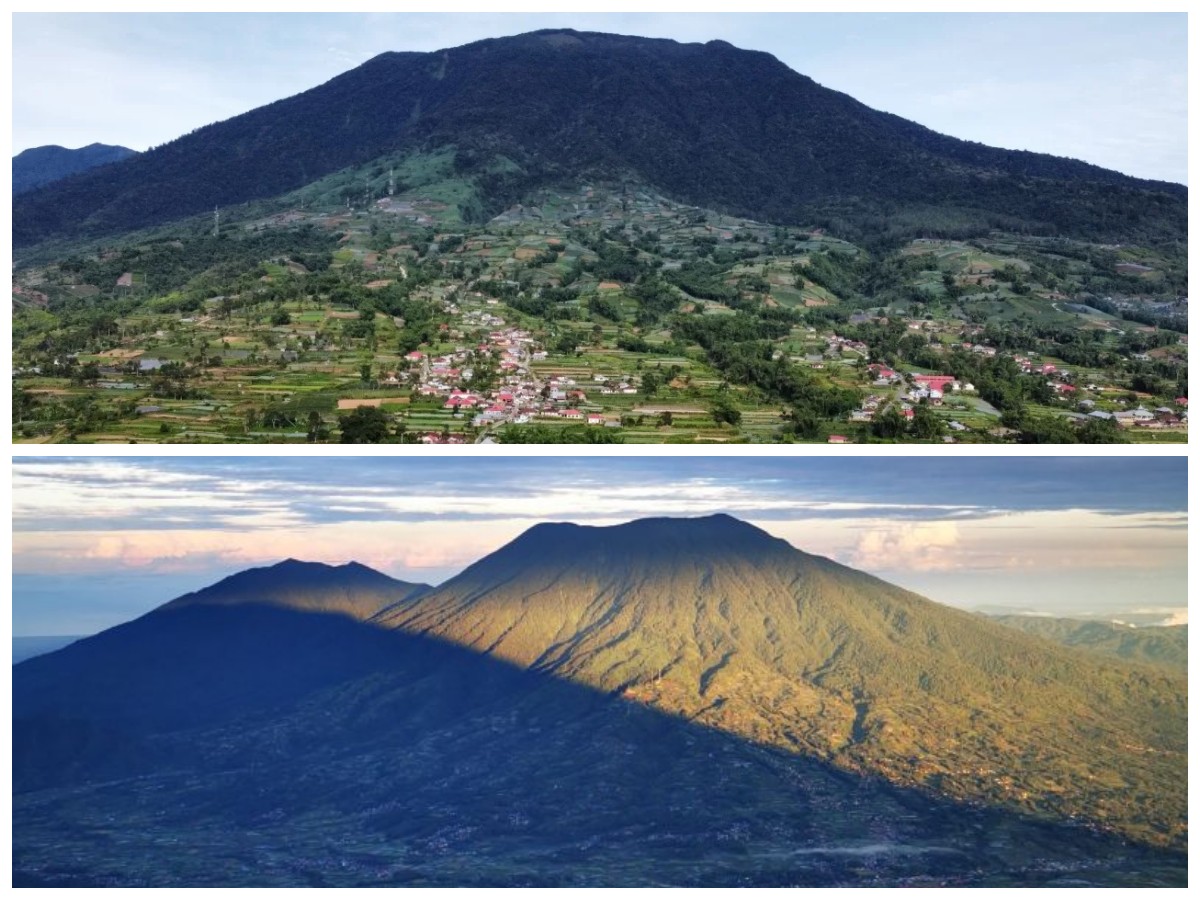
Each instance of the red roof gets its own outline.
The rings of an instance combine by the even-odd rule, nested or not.
[[[955,376],[949,375],[923,375],[920,374],[911,376],[914,383],[927,385],[930,389],[943,390],[945,385],[955,380]]]

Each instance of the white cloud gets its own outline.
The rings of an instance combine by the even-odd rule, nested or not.
[[[943,571],[959,567],[959,561],[954,551],[960,540],[959,524],[952,522],[934,522],[930,523],[889,523],[878,526],[861,534],[851,557],[853,566],[869,571],[908,570],[913,571]]]

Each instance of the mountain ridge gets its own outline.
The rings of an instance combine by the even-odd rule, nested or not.
[[[12,161],[13,195],[22,194],[78,173],[137,155],[137,151],[122,146],[93,143],[79,148],[68,148],[57,145],[48,145],[25,149],[15,156]]]
[[[477,179],[487,204],[496,210],[538,185],[584,177],[634,177],[684,201],[762,220],[875,231],[897,210],[937,209],[993,226],[1007,224],[1046,233],[1103,238],[1133,231],[1155,240],[1185,240],[1186,187],[1131,178],[1089,164],[1021,151],[999,150],[948,137],[860,103],[793,71],[769,54],[738,49],[723,41],[696,44],[565,30],[554,30],[486,40],[430,53],[385,53],[312,89],[194,131],[113,169],[24,197],[14,204],[14,245],[27,246],[52,237],[111,234],[293,190],[335,171],[399,151],[453,146],[460,173]],[[486,173],[489,159],[510,162],[506,174]]]

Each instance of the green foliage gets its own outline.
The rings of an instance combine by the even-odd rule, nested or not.
[[[541,425],[510,425],[502,428],[499,433],[499,442],[507,444],[533,443],[548,444],[567,443],[590,444],[608,444],[623,443],[624,439],[618,429],[600,428],[592,426],[574,425],[563,427],[556,427]]]
[[[359,444],[385,443],[389,436],[388,419],[385,413],[377,407],[369,406],[359,406],[349,413],[340,417],[341,443]]]
[[[1188,626],[1184,625],[1137,628],[1115,622],[1068,619],[1039,616],[1006,615],[993,617],[996,622],[1068,646],[1107,656],[1160,666],[1186,672],[1188,653]]]

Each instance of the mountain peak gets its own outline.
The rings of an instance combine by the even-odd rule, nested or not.
[[[477,188],[481,204],[497,211],[553,178],[554,183],[624,173],[668,197],[723,212],[778,223],[810,224],[859,205],[863,227],[894,205],[941,208],[980,227],[992,227],[997,214],[1041,233],[1121,241],[1133,225],[1150,240],[1186,239],[1186,187],[1133,179],[1098,167],[1039,154],[995,149],[938,134],[823,87],[764,52],[742,49],[720,40],[698,43],[552,28],[425,53],[386,53],[313,89],[197,130],[127,161],[20,198],[13,208],[13,246],[24,247],[52,237],[112,234],[295,190],[325,175],[402,151],[483,148],[515,165],[509,175]]]
[[[366,620],[388,606],[416,596],[428,590],[428,586],[411,584],[397,580],[357,562],[336,565],[288,558],[272,565],[243,570],[199,591],[179,597],[159,609],[168,610],[198,606],[268,605],[317,612],[339,613]]]
[[[661,558],[665,552],[698,551],[717,553],[745,553],[750,550],[799,552],[786,543],[754,525],[724,513],[692,517],[649,517],[607,526],[582,525],[568,522],[543,523],[533,526],[499,552],[503,553],[511,548],[525,552],[532,551],[541,556],[553,552],[597,551],[626,554],[629,561],[646,557]]]

